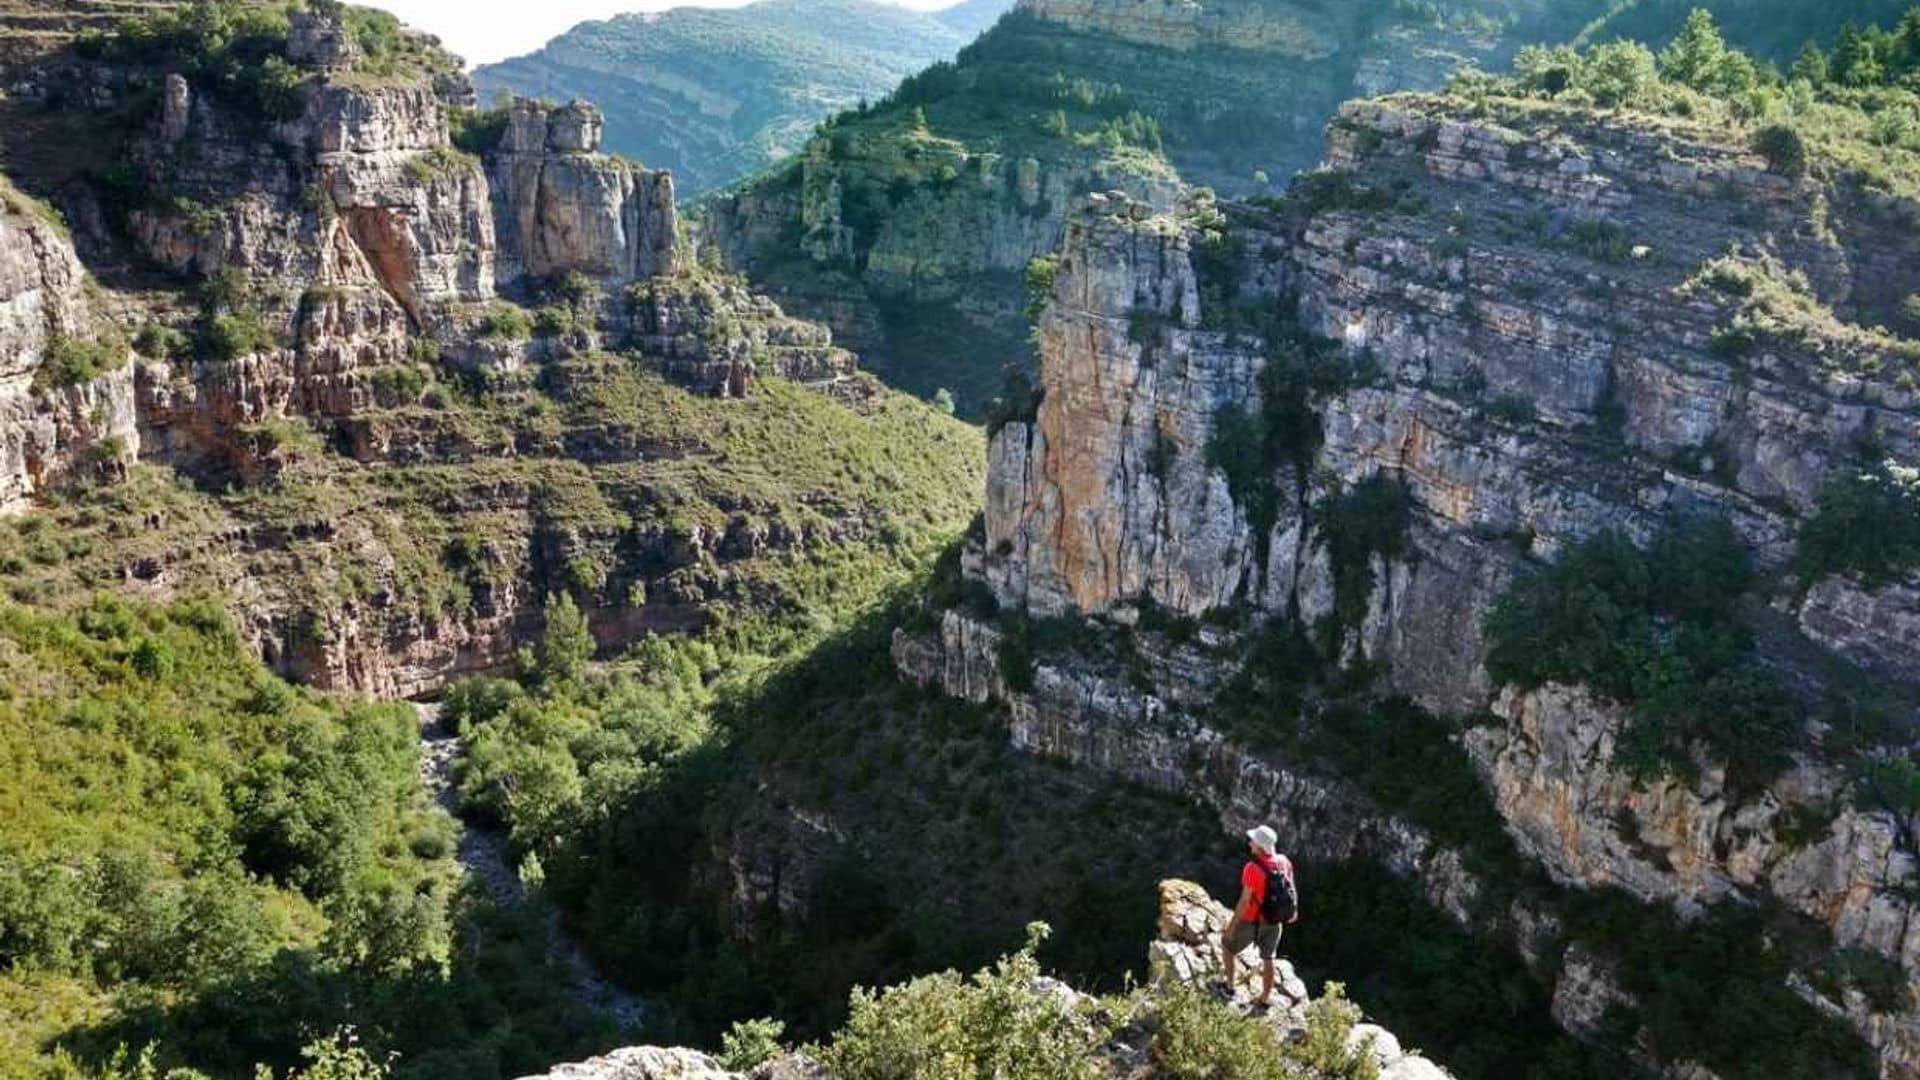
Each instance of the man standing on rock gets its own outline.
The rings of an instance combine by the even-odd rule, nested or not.
[[[1263,824],[1247,832],[1251,857],[1242,870],[1240,895],[1221,935],[1221,951],[1226,991],[1230,996],[1234,990],[1237,954],[1257,941],[1263,962],[1263,989],[1255,1004],[1263,1008],[1270,1004],[1275,977],[1275,959],[1282,934],[1282,924],[1298,921],[1298,899],[1291,860],[1277,853],[1277,833]]]

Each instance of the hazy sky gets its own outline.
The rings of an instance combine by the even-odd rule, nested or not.
[[[607,17],[624,12],[662,9],[681,5],[669,0],[485,0],[479,3],[470,0],[362,0],[390,10],[410,24],[438,35],[447,46],[474,65],[533,50],[581,21]],[[934,9],[946,6],[954,0],[895,0],[911,8]],[[718,7],[739,6],[747,0],[702,0],[689,6]]]

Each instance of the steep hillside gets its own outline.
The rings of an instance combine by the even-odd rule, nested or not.
[[[1082,192],[1120,187],[1156,205],[1165,205],[1183,181],[1245,194],[1277,189],[1320,154],[1322,129],[1340,100],[1404,86],[1434,87],[1459,63],[1499,64],[1526,35],[1486,16],[1404,16],[1380,7],[1226,2],[1185,7],[1028,0],[948,64],[918,74],[876,107],[841,115],[793,160],[716,199],[706,210],[705,235],[733,264],[796,309],[831,323],[889,381],[924,395],[948,387],[966,416],[984,416],[1005,365],[1025,359],[1023,275],[1030,260],[1059,246],[1068,207]],[[1497,4],[1499,13],[1531,25],[1543,4]]]
[[[1527,66],[1516,80],[1464,79],[1450,95],[1390,97],[1343,106],[1330,130],[1329,165],[1282,199],[1157,213],[1119,194],[1090,196],[1071,228],[1038,334],[1042,365],[1030,410],[995,431],[984,529],[970,537],[937,627],[903,629],[893,652],[914,679],[1000,711],[1017,747],[1214,807],[1227,831],[1270,820],[1310,867],[1368,863],[1424,898],[1376,913],[1350,937],[1403,942],[1436,916],[1519,962],[1563,1029],[1642,1068],[1702,1067],[1714,1075],[1911,1075],[1920,1065],[1920,957],[1914,946],[1916,651],[1920,507],[1911,487],[1920,452],[1916,148],[1876,136],[1874,114],[1913,106],[1908,91],[1835,88],[1717,98],[1653,76],[1653,56],[1618,46]],[[1431,967],[1388,946],[1372,958],[1384,980],[1406,984]],[[1375,998],[1391,1022],[1426,1040],[1419,1017]],[[1694,77],[1709,87],[1743,68],[1724,56]],[[1472,1074],[1492,1063],[1442,1056]],[[1622,68],[1648,73],[1621,91]]]
[[[1596,41],[1631,32],[1660,47],[1680,29],[1690,5],[1606,6],[1579,0],[1369,5],[1216,2],[1184,5],[1028,0],[948,66],[929,69],[872,109],[841,115],[796,157],[705,207],[704,235],[736,266],[796,310],[827,322],[889,381],[924,396],[949,387],[965,416],[986,416],[1006,364],[1031,369],[1022,320],[1026,263],[1058,248],[1073,197],[1117,187],[1158,207],[1183,183],[1242,197],[1276,193],[1322,154],[1324,128],[1344,99],[1396,90],[1437,88],[1461,64],[1499,71],[1522,45],[1569,40],[1586,27]],[[1762,46],[1784,67],[1808,35],[1830,43],[1853,10],[1844,6],[1723,4],[1734,40]]]
[[[333,702],[278,679],[353,698],[433,695],[458,675],[501,672],[553,693],[595,654],[685,633],[731,671],[817,635],[922,566],[972,515],[982,474],[979,433],[862,375],[825,328],[791,318],[736,277],[696,262],[681,239],[671,176],[600,152],[601,115],[585,104],[477,109],[456,60],[378,11],[214,2],[72,19],[9,56],[3,111],[12,181],[0,181],[0,703],[8,715],[0,831],[0,1042],[7,1072],[117,1075],[116,1044],[225,1077],[294,1064],[303,1043],[349,1024],[413,1075],[513,1075],[617,1041],[617,1024],[581,996],[541,907],[463,888],[448,857],[457,831],[415,779],[420,733],[410,710]]]
[[[564,101],[583,96],[607,112],[607,148],[672,172],[684,196],[693,196],[727,185],[788,155],[802,145],[822,118],[888,94],[904,77],[936,61],[947,60],[1007,5],[955,12],[956,25],[942,13],[921,13],[878,0],[762,0],[730,10],[686,7],[582,23],[531,54],[476,68],[472,77],[484,101],[499,92]]]

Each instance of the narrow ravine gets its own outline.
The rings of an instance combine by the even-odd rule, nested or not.
[[[553,906],[540,897],[528,898],[511,861],[506,836],[499,830],[479,827],[460,818],[451,772],[459,747],[458,737],[441,723],[438,703],[414,702],[421,739],[419,775],[423,790],[454,819],[457,837],[454,858],[465,876],[480,886],[497,905],[508,906],[533,903],[546,924],[549,952],[572,972],[578,1001],[611,1015],[626,1035],[641,1029],[647,1010],[641,1000],[600,977],[576,940],[564,929]]]

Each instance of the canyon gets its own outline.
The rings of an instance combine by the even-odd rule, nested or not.
[[[1308,910],[1273,1037],[1305,1045],[1324,984],[1355,979],[1354,1075],[1835,1075],[1920,1075],[1920,798],[1909,791],[1920,658],[1920,579],[1903,553],[1848,563],[1864,499],[1897,541],[1920,459],[1920,193],[1900,143],[1854,137],[1852,103],[1755,106],[1653,81],[1641,103],[1597,104],[1577,53],[1503,77],[1446,74],[1466,59],[1498,64],[1565,12],[1496,4],[1511,22],[1390,20],[1313,6],[1025,1],[971,48],[823,128],[795,158],[684,218],[672,175],[604,152],[606,118],[588,102],[480,104],[457,62],[397,23],[323,4],[197,36],[189,21],[5,55],[9,179],[0,186],[0,563],[12,717],[110,729],[112,712],[55,708],[66,673],[24,662],[48,641],[82,641],[87,677],[145,687],[179,669],[140,634],[233,634],[246,717],[339,708],[341,730],[372,729],[351,702],[428,698],[426,793],[488,829],[484,890],[502,910],[537,904],[559,977],[627,1003],[586,970],[685,996],[661,1032],[711,1044],[730,1020],[783,1009],[823,1042],[745,1071],[695,1050],[637,1046],[553,1071],[554,1077],[823,1076],[850,986],[974,964],[1042,913],[1061,928],[1048,954],[1089,984],[1022,976],[1061,1021],[1106,1011],[1127,971],[1147,973],[1142,1010],[1079,1064],[1152,1076],[1185,985],[1207,986],[1222,913],[1199,884],[1162,882],[1149,963],[1136,949],[1151,882],[1238,865],[1220,839],[1271,823],[1303,868]],[[284,921],[312,939],[337,916],[318,894]],[[903,391],[947,389],[984,432]],[[885,871],[905,864],[942,885],[901,891]],[[616,1038],[632,1043],[648,1009],[626,1003]],[[200,837],[158,860],[185,879]],[[1787,153],[1767,117],[1801,109]],[[1435,976],[1435,956],[1470,959],[1473,972]],[[545,1052],[511,1045],[487,1067]]]

